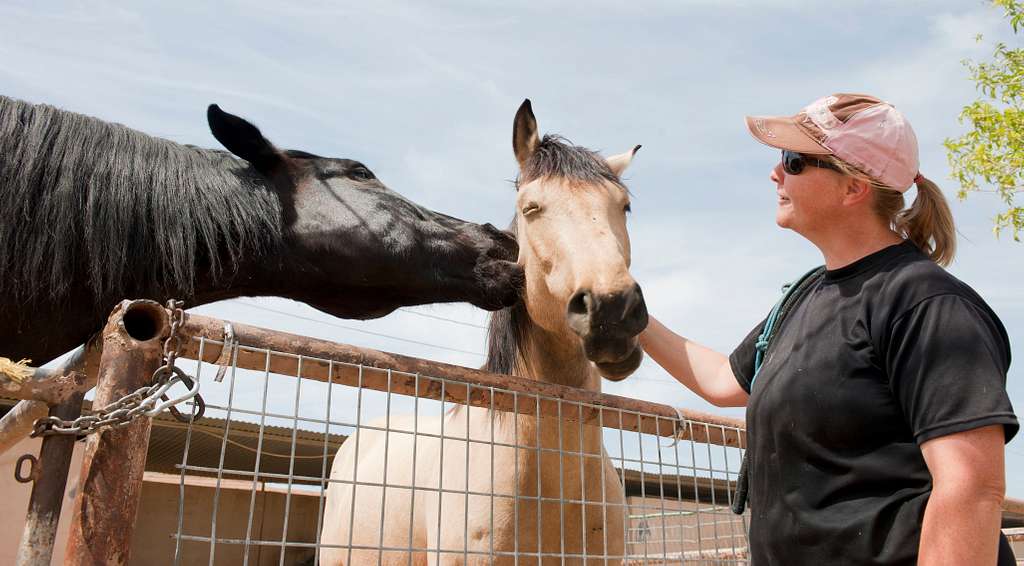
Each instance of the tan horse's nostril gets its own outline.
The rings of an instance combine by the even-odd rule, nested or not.
[[[620,318],[620,322],[624,320],[631,315],[642,300],[642,296],[638,285],[634,285],[633,289],[625,293],[624,303]]]
[[[641,287],[635,283],[633,288],[627,295],[625,307],[623,310],[622,321],[632,318],[636,319],[640,325],[641,330],[646,327],[647,319],[647,310]]]
[[[590,291],[578,291],[573,296],[568,303],[566,316],[569,327],[579,336],[585,336],[590,333],[591,318],[591,314],[593,310],[593,297]]]
[[[591,312],[592,302],[593,300],[590,291],[578,291],[570,300],[568,306],[568,313],[571,315],[587,315]]]

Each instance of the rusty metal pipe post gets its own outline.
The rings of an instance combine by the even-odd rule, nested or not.
[[[46,402],[22,400],[13,407],[0,420],[0,454],[4,453],[29,437],[33,429],[33,425],[36,420],[47,417],[50,409]]]
[[[140,417],[121,427],[111,427],[91,436],[87,440],[80,477],[80,490],[75,502],[65,561],[65,565],[123,565],[128,561],[141,492],[143,475],[151,425],[150,418]],[[111,314],[103,332],[103,349],[101,354],[94,408],[103,407],[149,383],[162,358],[161,339],[168,334],[168,313],[158,304],[151,301],[123,301]]]
[[[77,437],[68,435],[54,435],[43,437],[38,462],[34,471],[35,480],[33,484],[26,521],[16,562],[17,566],[50,566],[70,466]],[[50,410],[48,414],[65,420],[77,418],[81,413],[84,393],[78,392]]]
[[[44,394],[34,398],[13,395],[22,400],[0,419],[0,453],[3,453],[26,438],[33,429],[33,423],[40,418],[45,418],[49,413],[51,405],[59,405],[77,393],[84,393],[95,386],[96,376],[101,348],[101,338],[97,337],[74,351],[60,366],[51,370],[38,369],[30,382],[23,389],[27,391],[39,390],[39,385],[45,382],[47,390]]]

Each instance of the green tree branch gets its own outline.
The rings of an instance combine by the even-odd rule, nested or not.
[[[972,192],[996,192],[1007,208],[994,218],[994,230],[997,236],[1003,229],[1011,229],[1015,241],[1020,241],[1024,230],[1024,208],[1015,199],[1024,189],[1024,48],[1016,47],[1012,48],[1000,42],[996,44],[991,61],[978,63],[968,60],[963,62],[982,97],[963,108],[959,116],[960,123],[969,125],[971,129],[960,137],[946,139],[944,143],[954,179],[959,183],[958,197],[963,200]],[[1024,29],[1024,0],[992,0],[993,5],[1001,7],[1015,35]]]

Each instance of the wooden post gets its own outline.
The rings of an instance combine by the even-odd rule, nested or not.
[[[140,416],[124,427],[109,427],[88,437],[80,477],[80,491],[74,505],[73,515],[65,561],[65,565],[122,565],[128,562],[140,497],[151,424],[150,418]],[[161,340],[168,331],[168,313],[158,304],[151,301],[124,301],[111,313],[103,332],[103,345],[98,374],[98,382],[93,407],[99,409],[150,383],[154,372],[161,365],[162,355]]]

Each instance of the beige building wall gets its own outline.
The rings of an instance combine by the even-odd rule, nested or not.
[[[689,566],[716,566],[720,564],[737,564],[737,559],[746,558],[746,534],[745,518],[736,515],[725,505],[714,505],[710,503],[639,497],[627,497],[628,511],[627,552],[634,562],[656,564],[664,561],[678,564],[681,558]]]
[[[243,563],[250,505],[254,506],[250,541],[270,542],[274,544],[250,544],[248,548],[249,564],[255,566],[279,565],[287,494],[286,488],[260,486],[253,498],[252,481],[222,480],[217,508],[216,538],[233,540],[228,542],[182,541],[180,565],[208,564],[212,552],[215,564],[229,566]],[[173,535],[177,534],[180,476],[148,473],[142,494],[141,509],[132,546],[132,565],[174,564],[175,542]],[[210,539],[213,529],[213,513],[216,479],[190,477],[186,486],[182,534]],[[290,499],[288,533],[285,540],[290,543],[315,543],[320,494],[304,488],[300,491],[293,489]],[[298,566],[313,565],[314,549],[289,546],[284,549],[286,565]]]
[[[1024,527],[1017,527],[1019,528],[1004,529],[1004,533],[1007,534],[1012,549],[1017,560],[1017,564],[1024,564]]]
[[[41,439],[29,439],[24,440],[0,455],[0,499],[3,511],[0,515],[0,564],[15,564],[19,545],[24,528],[25,518],[31,492],[32,483],[22,484],[14,480],[14,466],[18,458],[27,453],[37,456],[41,445]],[[55,544],[53,564],[63,564],[65,547],[70,523],[70,509],[78,488],[78,473],[81,467],[84,443],[77,442],[74,449],[64,501]],[[27,471],[27,464],[23,471]]]
[[[180,476],[146,472],[131,553],[131,566],[153,566],[174,563],[180,488]],[[24,453],[38,454],[40,439],[27,439],[0,455],[0,499],[3,511],[0,515],[0,564],[15,564],[32,485],[19,483],[14,479],[14,463]],[[252,483],[226,479],[221,486],[217,526],[217,537],[240,539],[238,544],[218,542],[214,549],[215,565],[241,565],[252,492]],[[274,487],[265,487],[255,494],[252,539],[279,542],[274,545],[250,545],[248,563],[254,566],[277,565],[280,557],[286,490]],[[209,538],[215,489],[215,479],[190,477],[185,492],[183,533]],[[306,488],[302,491],[293,490],[290,503],[288,542],[315,543],[319,496]],[[78,487],[78,475],[81,465],[84,443],[78,442],[75,447],[52,563],[62,565],[70,522],[70,512]],[[180,565],[209,564],[211,543],[182,541]],[[288,547],[285,551],[285,565],[303,566],[312,565],[314,552],[311,548]]]

